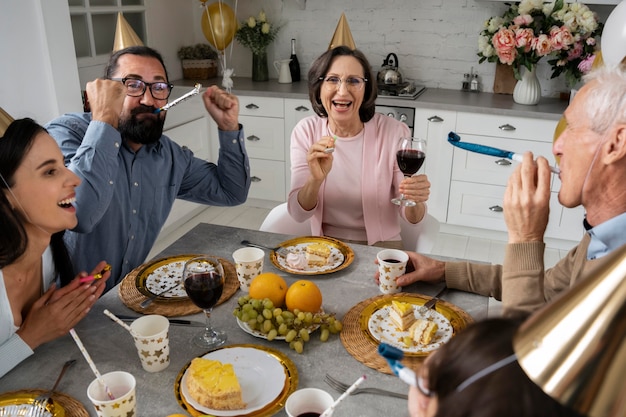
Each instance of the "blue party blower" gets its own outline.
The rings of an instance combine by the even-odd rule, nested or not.
[[[461,142],[461,137],[454,132],[449,132],[448,137],[448,142],[452,145],[459,148],[473,152],[496,157],[504,158],[519,162],[523,162],[523,155],[509,151],[503,150],[493,147],[471,143]],[[559,174],[559,169],[554,167],[550,166],[551,173]]]
[[[386,359],[393,373],[399,377],[404,382],[411,386],[416,387],[417,382],[415,372],[401,364],[404,353],[399,349],[385,343],[380,343],[378,347],[378,352],[382,357]]]

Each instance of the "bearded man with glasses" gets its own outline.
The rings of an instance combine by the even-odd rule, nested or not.
[[[312,235],[333,237],[348,242],[402,249],[399,216],[413,224],[419,223],[427,213],[426,204],[430,191],[430,184],[425,174],[405,178],[395,161],[400,138],[411,136],[408,125],[374,111],[377,92],[376,80],[369,63],[361,51],[339,46],[325,52],[314,61],[308,74],[309,99],[316,114],[300,121],[293,130],[291,137],[291,189],[288,200],[288,211],[296,221],[303,222],[310,219]],[[390,200],[402,193],[408,199],[417,202],[413,207],[395,206]]]
[[[77,227],[64,235],[76,271],[86,270],[86,265],[94,265],[93,259],[107,259],[112,268],[107,290],[118,284],[125,275],[145,261],[176,199],[218,206],[232,206],[245,203],[250,185],[249,161],[244,144],[243,127],[238,123],[239,105],[237,98],[213,85],[202,94],[204,106],[219,128],[220,156],[217,165],[198,158],[187,148],[179,145],[162,133],[167,111],[156,111],[166,104],[172,89],[162,57],[156,50],[143,46],[132,46],[113,52],[106,67],[104,78],[87,83],[86,89],[91,112],[66,114],[50,122],[46,127],[63,152],[66,165],[82,179],[82,184],[76,190]]]

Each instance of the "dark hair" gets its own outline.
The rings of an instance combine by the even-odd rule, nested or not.
[[[37,135],[47,132],[44,128],[29,118],[14,120],[0,139],[0,189],[4,190],[0,194],[0,269],[12,263],[22,255],[27,248],[28,238],[24,225],[25,219],[21,212],[13,208],[6,195],[8,188],[15,185],[14,177],[15,173],[20,166],[26,154],[30,151]],[[55,267],[61,278],[62,286],[73,278],[73,271],[68,253],[63,240],[63,231],[51,235],[51,246]]]
[[[427,364],[428,370],[428,388],[437,394],[438,404],[436,416],[455,417],[501,417],[582,417],[582,415],[560,404],[529,379],[516,360],[475,381],[459,392],[455,391],[458,386],[476,373],[514,353],[512,342],[515,333],[521,323],[521,319],[488,319],[472,325],[462,331],[438,350]]]
[[[357,49],[353,50],[345,46],[339,46],[325,52],[314,61],[308,73],[308,78],[309,96],[313,109],[318,116],[323,117],[328,117],[328,114],[321,101],[320,92],[323,81],[319,78],[325,77],[329,68],[337,56],[351,56],[358,60],[363,69],[364,77],[368,80],[365,84],[364,100],[359,110],[360,120],[364,123],[372,119],[375,113],[375,103],[377,96],[377,86],[376,79],[371,69],[369,62],[363,53]]]
[[[112,53],[105,68],[104,78],[111,79],[118,69],[118,62],[120,57],[126,54],[155,58],[160,62],[165,72],[166,80],[169,80],[166,67],[160,53],[153,49],[146,46],[131,46]]]

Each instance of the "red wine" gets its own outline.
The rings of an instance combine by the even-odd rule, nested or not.
[[[224,285],[224,281],[220,275],[215,271],[194,273],[187,277],[184,282],[184,286],[187,294],[194,304],[203,309],[212,308],[218,301],[222,294]]]
[[[307,412],[305,413],[300,414],[296,417],[318,417],[322,414],[319,413],[313,412]]]
[[[389,263],[399,263],[402,261],[395,259],[385,259],[382,261]]]
[[[420,169],[423,164],[425,160],[425,153],[421,151],[413,149],[405,149],[403,150],[398,150],[396,156],[398,165],[401,171],[407,176],[413,175]]]

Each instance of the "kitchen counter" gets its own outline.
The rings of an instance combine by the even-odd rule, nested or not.
[[[481,92],[476,93],[457,90],[427,88],[424,92],[414,100],[410,99],[378,96],[377,104],[381,105],[432,109],[514,116],[550,120],[559,120],[567,106],[568,102],[555,98],[542,98],[539,104],[532,106],[522,105],[514,103],[511,95],[497,94]],[[264,82],[253,82],[250,78],[242,77],[233,77],[234,86],[233,92],[238,95],[301,99],[308,99],[308,89],[306,80],[289,84],[280,84],[274,79]],[[193,88],[195,80],[173,80],[175,86]],[[205,86],[216,84],[221,85],[222,79],[218,77],[200,81]]]

